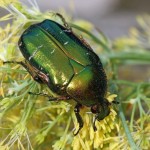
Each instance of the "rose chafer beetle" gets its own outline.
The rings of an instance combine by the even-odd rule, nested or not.
[[[95,114],[95,119],[93,125],[94,130],[96,130],[95,121],[97,120],[99,121],[105,118],[110,112],[109,103],[105,97],[107,90],[107,80],[106,75],[101,62],[98,56],[94,52],[90,46],[82,39],[75,35],[72,30],[65,21],[63,17],[59,14],[58,14],[61,18],[65,25],[63,26],[51,20],[45,20],[40,23],[32,25],[27,29],[24,32],[21,36],[19,42],[18,41],[19,48],[25,59],[25,62],[14,62],[22,65],[30,73],[34,80],[40,83],[45,84],[49,87],[50,90],[58,95],[58,97],[53,97],[43,94],[48,97],[51,101],[60,100],[65,100],[74,99],[77,103],[74,109],[75,114],[79,125],[79,130],[73,135],[77,135],[80,130],[83,126],[83,122],[82,118],[79,113],[80,109],[83,105],[91,108],[91,112]],[[12,63],[12,61],[8,61],[4,63]],[[43,95],[40,93],[36,95]],[[37,93],[29,93],[31,94],[35,94]]]

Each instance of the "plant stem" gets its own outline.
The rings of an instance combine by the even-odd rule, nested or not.
[[[107,57],[110,59],[114,60],[118,60],[122,62],[125,61],[129,61],[129,60],[133,61],[144,62],[150,63],[150,52],[143,51],[145,52],[141,51],[143,52],[139,52],[135,51],[137,52],[116,52],[107,54]]]
[[[131,134],[127,124],[126,121],[123,111],[121,104],[119,107],[119,113],[122,123],[123,126],[128,140],[129,142],[129,144],[132,150],[138,150],[139,149],[136,145]]]

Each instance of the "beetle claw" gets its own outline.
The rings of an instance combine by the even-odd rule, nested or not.
[[[73,133],[74,137],[75,136],[78,134],[82,127],[79,127],[79,128],[76,133]]]
[[[97,119],[97,114],[94,119],[93,125],[93,129],[95,133],[97,131],[97,127],[96,127],[95,123]]]
[[[95,133],[97,130],[97,126],[96,128],[95,124],[93,124],[93,128]]]
[[[75,107],[74,110],[77,120],[77,121],[79,124],[79,128],[77,132],[73,134],[75,135],[73,136],[76,136],[82,128],[83,126],[83,122],[82,118],[79,113],[80,111],[80,107],[81,109],[82,105],[78,103]]]

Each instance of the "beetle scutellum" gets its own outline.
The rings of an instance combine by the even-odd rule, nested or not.
[[[83,105],[91,108],[91,112],[95,114],[95,119],[93,123],[94,130],[96,130],[95,121],[97,120],[99,121],[105,118],[110,112],[109,103],[105,97],[107,90],[107,79],[101,62],[98,56],[94,53],[92,49],[85,41],[74,34],[72,30],[65,21],[63,17],[59,14],[56,15],[59,15],[64,23],[64,26],[61,25],[51,20],[45,20],[40,23],[32,25],[27,29],[22,34],[18,43],[20,50],[25,58],[25,62],[14,62],[21,64],[30,73],[34,80],[40,83],[45,84],[49,87],[52,92],[56,93],[60,97],[53,97],[43,94],[48,97],[51,101],[60,100],[65,100],[74,99],[77,103],[74,109],[75,114],[79,125],[79,130],[73,135],[77,135],[80,130],[83,126],[82,118],[79,113],[80,109]],[[12,63],[12,61],[8,61],[7,63]],[[38,93],[36,95],[43,95]],[[37,93],[29,93],[31,94],[35,94]]]

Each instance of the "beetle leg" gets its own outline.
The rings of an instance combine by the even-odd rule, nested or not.
[[[96,114],[96,115],[93,122],[93,127],[94,131],[97,131],[97,127],[96,127],[95,123],[97,119],[98,114]]]
[[[64,24],[64,25],[68,30],[72,30],[70,26],[68,24],[65,19],[60,13],[56,13],[57,16],[61,19]]]
[[[79,128],[77,132],[73,134],[75,135],[73,136],[76,136],[82,128],[83,126],[83,121],[81,115],[79,114],[80,110],[80,108],[83,106],[81,104],[77,103],[77,104],[74,109],[74,110],[76,117],[77,121],[79,124]]]
[[[40,82],[38,83],[43,83],[43,82],[38,76],[36,72],[35,73],[33,68],[32,70],[32,68],[29,64],[29,63],[26,62],[26,63],[22,61],[6,61],[2,63],[5,63],[3,64],[9,63],[13,63],[21,65],[28,71],[35,81]]]
[[[43,96],[49,98],[50,101],[52,101],[56,100],[56,98],[48,95],[49,94],[40,93],[36,93],[28,92],[28,94],[34,95]]]
[[[60,97],[55,97],[47,95],[49,94],[40,93],[36,93],[28,92],[29,94],[43,96],[49,98],[49,101],[62,100],[67,100],[71,98],[69,97],[64,97],[66,96],[62,97],[64,96]]]
[[[15,61],[5,61],[3,62],[4,64],[9,63],[14,63],[19,64],[26,68],[26,64],[24,62],[20,61],[21,62]]]

